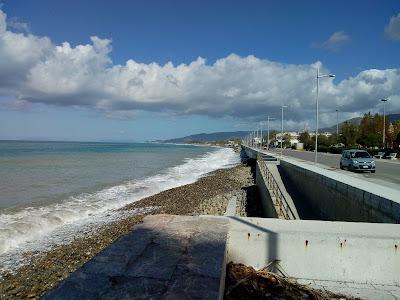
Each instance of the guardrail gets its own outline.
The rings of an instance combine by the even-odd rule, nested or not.
[[[271,172],[267,167],[265,162],[258,156],[257,161],[260,171],[263,176],[268,190],[269,190],[274,206],[279,208],[278,215],[284,217],[282,218],[289,220],[293,220],[297,218],[291,209],[284,195],[276,181]]]

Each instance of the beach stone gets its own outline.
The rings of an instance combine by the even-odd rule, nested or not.
[[[57,287],[45,295],[44,299],[157,299],[217,299],[220,294],[221,278],[224,278],[226,243],[229,219],[204,216],[175,216],[153,215],[145,217],[143,223],[137,226],[125,236],[118,239],[66,279]]]

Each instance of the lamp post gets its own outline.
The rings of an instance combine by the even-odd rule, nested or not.
[[[270,118],[270,116],[268,116],[267,119],[267,128],[268,132],[267,137],[267,150],[269,151],[270,133],[270,126],[269,124],[270,120],[274,120],[276,118]]]
[[[261,136],[260,150],[262,150],[263,135],[262,125],[264,124],[261,122],[260,122],[260,138]]]
[[[385,103],[389,100],[387,99],[381,99],[381,100],[383,103],[383,148],[386,149],[385,140]]]
[[[336,140],[337,145],[338,145],[339,137],[339,126],[338,115],[339,111],[340,110],[336,109],[337,124],[336,133],[337,133]]]
[[[336,76],[332,74],[320,74],[319,71],[319,66],[317,69],[317,75],[316,77],[317,81],[316,100],[316,120],[315,139],[315,163],[317,163],[318,159],[318,127],[319,109],[319,105],[318,101],[319,95],[319,79],[322,78],[328,77],[333,78]]]
[[[256,131],[254,132],[256,132],[255,147],[256,149],[258,147],[257,143],[259,136],[259,131],[258,127],[256,127]]]
[[[281,147],[280,156],[282,159],[283,147],[283,114],[284,108],[285,108],[289,107],[285,105],[282,105],[281,110],[281,114],[282,118],[281,119]]]

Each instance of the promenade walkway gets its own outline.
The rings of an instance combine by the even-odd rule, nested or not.
[[[204,216],[198,217],[164,215],[146,216],[143,224],[137,225],[131,233],[119,239],[96,256],[77,271],[72,274],[56,288],[45,295],[44,299],[170,299],[218,299],[223,290],[225,262],[226,242],[229,220]]]

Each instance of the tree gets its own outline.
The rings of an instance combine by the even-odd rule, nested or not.
[[[299,141],[304,144],[306,144],[310,142],[310,136],[308,132],[306,131],[302,132],[301,132],[299,136]]]
[[[323,134],[319,134],[318,137],[318,146],[329,146],[331,145],[330,138]]]
[[[383,121],[383,115],[367,113],[363,117],[360,123],[359,130],[359,136],[357,142],[361,145],[365,147],[382,147]],[[396,136],[397,132],[397,125],[390,123],[388,119],[386,119],[385,126],[385,140],[388,145],[392,146]]]
[[[305,131],[301,133],[300,133],[299,137],[299,141],[302,143],[305,150],[309,150],[313,149],[313,143],[309,133],[307,132],[309,131]]]
[[[291,145],[291,141],[290,143],[291,138],[290,134],[287,134],[287,133],[283,135],[283,143],[284,147],[290,147]]]
[[[341,137],[341,142],[343,142],[346,146],[350,146],[355,145],[357,140],[359,136],[359,131],[356,125],[346,121],[343,124],[341,127],[341,133],[340,131]]]

